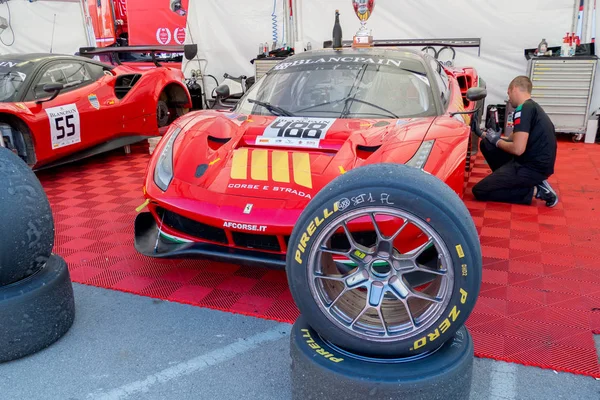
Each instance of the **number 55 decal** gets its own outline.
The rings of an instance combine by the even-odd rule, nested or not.
[[[79,113],[75,104],[65,105],[46,109],[50,124],[52,148],[55,149],[75,144],[81,142],[80,123]]]

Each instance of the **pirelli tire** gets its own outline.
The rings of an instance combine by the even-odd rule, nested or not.
[[[326,341],[313,329],[308,324],[302,315],[292,327],[290,343],[292,395],[293,400],[324,399],[334,399],[357,400],[367,399],[390,400],[395,399],[418,400],[460,400],[469,399],[471,390],[474,353],[472,338],[467,329],[463,326],[449,339],[431,352],[408,358],[395,360],[367,358],[352,354],[337,347]]]
[[[431,351],[450,339],[464,324],[474,307],[480,290],[482,259],[477,229],[465,205],[456,193],[441,180],[422,170],[400,164],[377,164],[357,168],[337,177],[319,192],[299,217],[289,241],[286,263],[288,282],[295,303],[310,325],[326,340],[353,353],[374,357],[408,357]],[[402,238],[402,234],[381,234],[371,248],[360,245],[353,232],[349,237],[342,225],[353,217],[359,218],[399,215],[398,225],[408,221],[423,232],[421,249],[398,251],[396,238]],[[334,257],[343,257],[333,247],[333,233],[346,236],[349,246],[342,251],[347,259],[332,261]],[[423,254],[432,267],[421,264]]]
[[[15,154],[6,148],[0,146],[0,287],[16,282],[35,273],[45,265],[53,248],[55,231],[54,222],[49,201],[41,184],[29,166]]]
[[[12,361],[38,352],[50,346],[64,336],[73,324],[75,313],[75,305],[72,285],[67,265],[61,257],[53,254],[42,268],[32,275],[6,286],[0,287],[0,362]]]

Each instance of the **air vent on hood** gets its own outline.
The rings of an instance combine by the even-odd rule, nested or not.
[[[362,159],[366,159],[369,157],[378,150],[381,146],[382,145],[371,146],[357,145],[356,149],[357,151],[357,156]]]
[[[227,143],[232,139],[230,138],[219,138],[209,135],[207,137],[209,147],[213,150],[217,150],[222,146]]]

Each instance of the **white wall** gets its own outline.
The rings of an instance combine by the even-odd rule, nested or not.
[[[12,28],[8,28],[0,34],[0,54],[49,52],[51,47],[53,53],[74,54],[80,47],[88,45],[83,21],[81,5],[79,0],[41,0],[31,3],[25,0],[9,0],[8,2],[0,5],[0,15],[9,21]],[[56,13],[56,21],[53,20]]]
[[[560,46],[564,34],[571,29],[574,0],[466,0],[447,2],[439,0],[377,0],[374,12],[367,24],[376,39],[444,38],[477,37],[482,39],[481,57],[472,49],[458,49],[456,65],[471,65],[477,68],[487,83],[489,95],[486,103],[502,103],[506,96],[506,89],[511,79],[518,75],[526,73],[527,62],[523,53],[525,48],[535,48],[544,37],[551,46]],[[254,69],[249,60],[256,56],[258,43],[271,39],[271,15],[274,0],[235,0],[219,1],[191,0],[188,27],[194,42],[199,45],[200,56],[209,59],[207,73],[215,75],[221,82],[223,73],[253,75]],[[349,0],[299,0],[303,22],[304,43],[311,42],[313,48],[321,47],[323,40],[331,40],[335,9],[340,9],[344,39],[350,40],[360,25]],[[600,108],[600,75],[596,80],[592,109]],[[282,0],[278,0],[279,34],[281,38],[281,10]],[[199,67],[195,65],[184,66],[184,70]]]

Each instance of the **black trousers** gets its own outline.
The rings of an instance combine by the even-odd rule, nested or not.
[[[532,203],[534,192],[534,187],[542,183],[547,177],[547,176],[519,164],[514,160],[514,156],[495,147],[486,140],[481,140],[480,148],[483,155],[493,172],[475,185],[472,190],[473,194],[477,200],[529,205]]]

